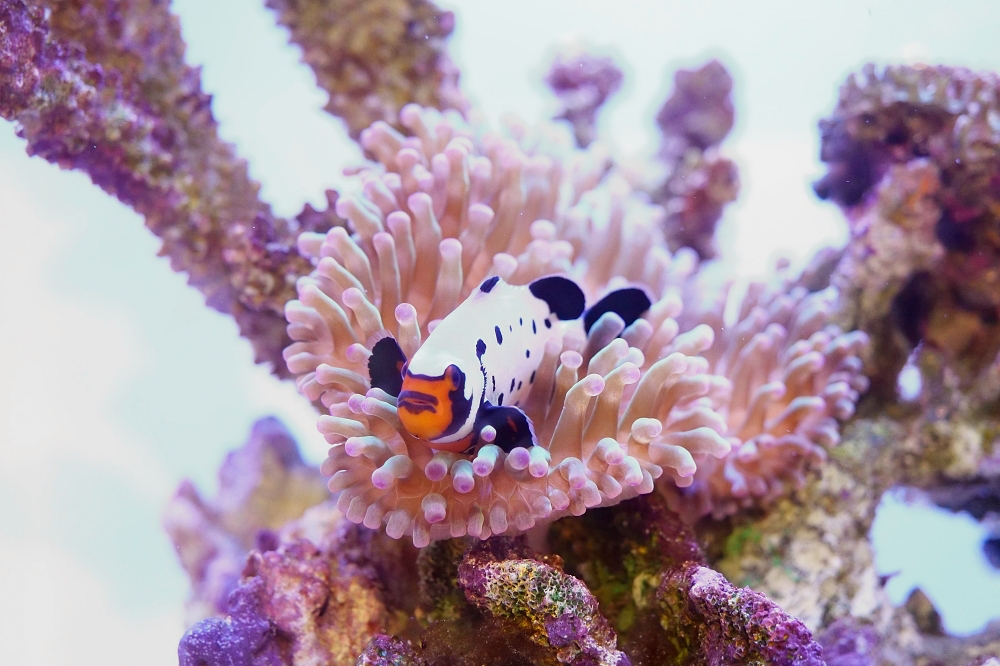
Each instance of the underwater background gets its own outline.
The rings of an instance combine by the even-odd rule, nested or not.
[[[0,663],[25,664],[175,664],[188,587],[160,518],[180,479],[190,478],[204,494],[214,494],[216,470],[227,452],[241,444],[255,419],[271,414],[285,422],[309,462],[319,464],[328,447],[315,428],[315,412],[289,382],[279,382],[258,364],[230,318],[204,307],[203,297],[156,255],[160,243],[143,226],[141,217],[92,185],[86,176],[27,156],[12,123],[0,124],[0,262],[3,272],[0,347]],[[847,242],[847,226],[837,205],[817,199],[810,184],[822,176],[817,121],[832,113],[840,84],[866,62],[943,64],[1000,72],[1000,52],[994,47],[1000,9],[988,2],[846,2],[826,5],[789,2],[691,3],[509,2],[493,5],[469,1],[440,4],[457,16],[448,51],[461,72],[461,90],[494,127],[509,113],[532,124],[555,115],[559,105],[542,81],[557,49],[579,42],[612,59],[624,71],[624,83],[599,115],[598,133],[617,157],[654,155],[660,138],[652,118],[672,88],[674,71],[718,59],[734,77],[735,126],[721,148],[739,166],[740,196],[725,211],[716,234],[722,262],[739,278],[761,277],[783,256],[799,268],[820,248]],[[277,215],[294,216],[306,201],[321,210],[326,188],[344,188],[343,169],[363,159],[339,120],[321,110],[326,98],[270,10],[258,5],[229,1],[174,0],[191,64],[198,65],[223,139],[234,143]],[[988,529],[965,514],[953,515],[919,499],[910,505],[897,493],[886,496],[872,532],[879,572],[888,576],[888,596],[898,605],[918,586],[932,599],[949,634],[972,634],[1000,615],[1000,572],[989,565],[980,546]]]

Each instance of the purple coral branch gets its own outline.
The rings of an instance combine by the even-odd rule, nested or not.
[[[454,27],[454,15],[425,0],[379,0],[360,2],[345,0],[266,0],[266,5],[276,12],[279,23],[291,31],[291,40],[302,48],[304,61],[313,69],[320,87],[329,93],[326,111],[343,119],[352,138],[358,139],[362,131],[376,121],[384,121],[402,130],[398,122],[400,110],[409,103],[464,112],[469,105],[458,88],[459,72],[446,53],[445,44]]]
[[[233,147],[220,139],[210,107],[211,98],[201,90],[199,70],[186,65],[178,23],[163,0],[109,0],[83,4],[59,0],[44,3],[13,0],[0,6],[0,116],[17,123],[19,135],[28,141],[28,151],[60,166],[86,172],[95,183],[144,216],[148,227],[163,240],[162,254],[169,256],[173,270],[185,272],[213,308],[232,315],[253,345],[257,362],[269,362],[277,373],[285,374],[280,350],[288,344],[282,308],[293,295],[294,279],[310,270],[309,262],[298,254],[294,242],[303,225],[297,220],[280,220],[258,197],[259,185],[249,178],[246,162],[237,157]]]
[[[600,57],[584,51],[558,54],[551,66],[545,81],[560,100],[563,110],[554,118],[568,120],[573,127],[577,145],[584,148],[590,145],[597,136],[596,124],[597,114],[609,97],[620,89],[625,76],[610,57]]]
[[[691,247],[704,259],[714,258],[718,254],[714,239],[715,229],[725,206],[735,200],[740,186],[738,169],[732,160],[719,154],[718,147],[732,129],[735,118],[732,96],[733,78],[720,62],[713,60],[694,70],[679,70],[675,76],[674,90],[655,117],[663,138],[658,156],[668,170],[667,178],[654,189],[653,199],[664,207],[667,214],[665,228],[671,248]]]

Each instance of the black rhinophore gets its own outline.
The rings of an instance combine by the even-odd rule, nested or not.
[[[629,287],[610,292],[588,310],[584,316],[584,323],[585,331],[589,333],[592,326],[607,312],[613,312],[623,319],[626,327],[635,321],[650,308],[652,302],[645,290],[637,287]]]
[[[402,369],[407,360],[397,341],[391,337],[385,337],[378,341],[374,346],[368,361],[368,368],[372,387],[380,389],[393,396],[398,396],[402,386]]]
[[[573,281],[567,278],[559,276],[551,276],[537,279],[529,285],[530,292],[537,298],[546,302],[551,312],[561,320],[565,321],[577,319],[583,313],[585,306],[585,297],[579,286]]]

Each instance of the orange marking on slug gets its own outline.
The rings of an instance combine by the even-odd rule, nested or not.
[[[397,412],[401,422],[408,432],[416,437],[429,441],[441,436],[451,424],[453,414],[450,395],[457,387],[450,373],[446,372],[442,377],[426,379],[407,374],[403,379],[402,388],[397,401]]]

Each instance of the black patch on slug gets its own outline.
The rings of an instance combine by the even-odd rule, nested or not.
[[[529,285],[529,289],[534,296],[547,304],[551,312],[561,320],[570,320],[577,319],[583,313],[585,306],[585,297],[579,286],[573,281],[567,278],[559,276],[551,276],[537,279]]]
[[[372,387],[381,389],[390,395],[398,396],[401,390],[403,378],[402,369],[407,360],[395,338],[387,337],[378,341],[374,346],[368,361],[368,369]]]
[[[517,447],[529,448],[535,444],[535,438],[532,423],[525,413],[518,408],[512,407],[493,406],[486,402],[478,415],[473,431],[479,433],[485,426],[492,426],[496,432],[496,437],[492,443],[508,453]]]
[[[486,293],[490,293],[499,280],[499,276],[494,276],[489,278],[482,282],[479,288],[481,292]]]
[[[588,310],[584,316],[584,326],[587,333],[603,314],[611,311],[621,317],[627,327],[635,321],[650,308],[652,301],[643,288],[632,287],[612,291]]]

